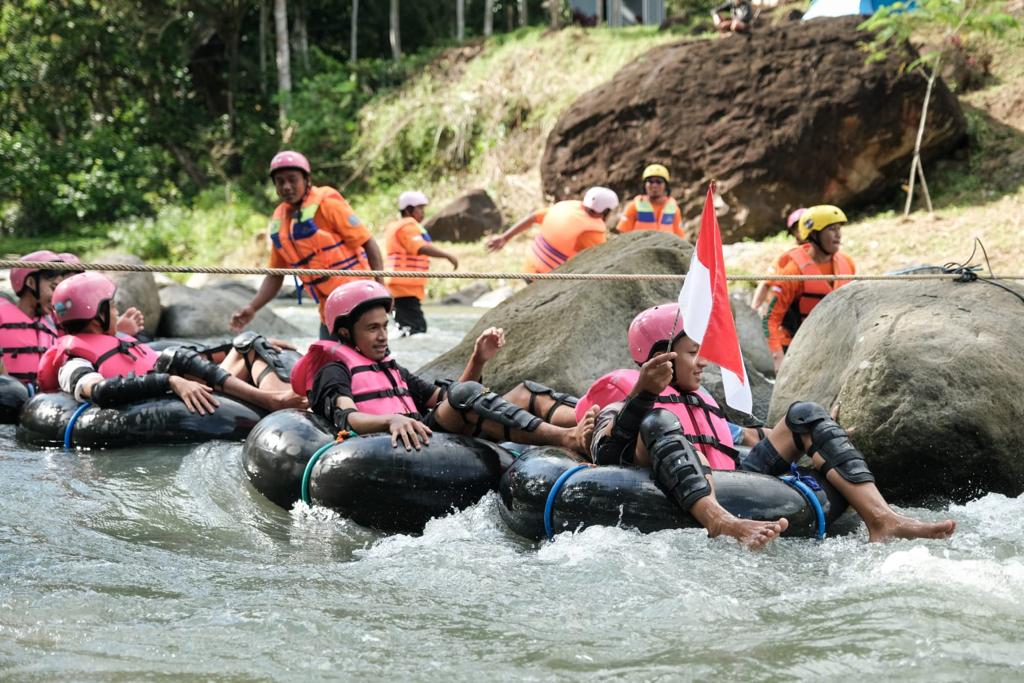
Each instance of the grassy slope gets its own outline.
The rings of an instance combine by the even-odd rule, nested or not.
[[[415,187],[428,193],[436,209],[469,188],[483,187],[496,199],[508,224],[543,203],[538,167],[546,136],[562,111],[581,94],[611,77],[620,67],[653,46],[680,38],[642,28],[616,31],[573,29],[552,33],[531,29],[496,38],[484,44],[451,50],[398,91],[382,94],[362,111],[360,147],[353,151],[373,189],[342,188],[356,209],[377,231],[394,215],[392,202],[400,191]],[[863,273],[874,273],[921,263],[966,259],[975,236],[982,238],[996,273],[1024,272],[1024,52],[1018,43],[995,52],[994,79],[986,88],[962,96],[972,136],[970,161],[946,162],[926,168],[938,211],[931,216],[921,210],[903,220],[899,196],[871,216],[858,218],[844,233],[844,248],[854,257]],[[269,193],[255,207],[223,190],[205,195],[192,210],[170,208],[154,220],[128,222],[75,238],[65,246],[91,256],[118,245],[145,245],[153,262],[264,264],[266,214],[275,202]],[[518,271],[528,236],[524,236],[497,255],[486,254],[480,244],[446,245],[459,256],[462,270]],[[731,273],[760,273],[788,243],[783,235],[761,242],[727,246],[727,260]],[[37,247],[33,240],[11,240],[2,251],[17,254]],[[459,287],[460,281],[433,281],[430,291],[435,296]],[[407,160],[393,156],[409,149],[419,154]],[[397,178],[393,168],[409,169]]]

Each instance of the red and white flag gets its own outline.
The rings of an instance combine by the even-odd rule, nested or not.
[[[713,201],[714,183],[709,186],[701,221],[701,228],[688,272],[678,299],[687,336],[701,345],[700,356],[720,366],[726,401],[732,408],[750,414],[752,409],[752,399],[750,387],[731,310],[724,263],[722,241]]]

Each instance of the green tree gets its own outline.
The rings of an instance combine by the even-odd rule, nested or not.
[[[904,66],[905,71],[919,74],[927,79],[927,84],[908,182],[908,190],[904,215],[910,214],[916,179],[920,179],[928,210],[933,210],[920,158],[920,149],[926,125],[928,108],[934,84],[948,51],[961,42],[984,35],[1004,35],[1008,30],[1019,27],[1016,20],[1004,11],[1004,2],[1000,0],[916,0],[912,3],[898,2],[881,8],[858,27],[874,32],[874,37],[867,47],[870,52],[869,61],[884,59],[892,46],[905,44],[914,36],[939,34],[939,39],[923,46],[917,59]]]

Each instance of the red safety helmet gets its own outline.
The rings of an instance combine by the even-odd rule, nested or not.
[[[10,271],[10,280],[12,288],[15,294],[20,296],[25,287],[28,276],[34,273],[38,273],[42,269],[36,268],[15,268]],[[19,260],[31,262],[59,262],[64,261],[63,255],[47,250],[40,250],[22,256]]]
[[[78,320],[91,320],[97,316],[103,302],[112,300],[117,288],[114,282],[99,272],[87,272],[78,274],[64,280],[55,288],[52,298],[53,311],[57,322],[61,324]]]
[[[308,160],[303,154],[293,151],[286,150],[278,153],[272,158],[269,167],[269,174],[272,178],[275,172],[285,169],[293,169],[302,171],[306,176],[311,175],[311,168]]]
[[[339,321],[346,324],[353,321],[365,310],[374,305],[383,305],[390,314],[393,304],[393,298],[389,291],[381,284],[372,280],[357,280],[342,285],[331,292],[325,305],[325,321],[329,322],[330,331],[334,333],[338,327]]]
[[[636,316],[630,325],[627,336],[630,353],[635,362],[640,366],[651,357],[656,344],[666,344],[669,349],[677,340],[685,335],[681,314],[678,303],[667,303],[647,309]]]

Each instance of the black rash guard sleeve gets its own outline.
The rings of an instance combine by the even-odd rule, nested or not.
[[[591,457],[597,465],[633,465],[636,445],[642,420],[654,407],[656,395],[641,393],[638,397],[628,398],[625,402],[613,403],[601,411],[596,419],[595,430],[596,435],[591,448]],[[612,429],[606,430],[610,423]]]
[[[333,424],[335,423],[336,399],[343,396],[351,398],[351,373],[345,365],[339,362],[332,362],[322,367],[316,374],[312,388],[308,393],[310,408],[314,413],[323,417]]]

